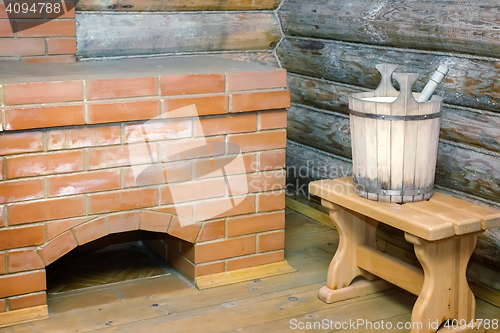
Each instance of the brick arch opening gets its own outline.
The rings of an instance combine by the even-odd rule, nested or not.
[[[156,232],[168,234],[189,243],[194,244],[203,225],[191,221],[180,216],[169,213],[150,210],[141,210],[143,211],[126,212],[122,212],[94,218],[82,223],[71,226],[79,221],[62,221],[68,229],[64,230],[65,226],[55,226],[62,229],[62,232],[36,250],[46,267],[78,246],[88,243],[111,234],[139,230]]]
[[[106,290],[108,294],[113,293],[116,287],[130,289],[129,285],[140,286],[138,290],[149,289],[148,285],[151,281],[159,293],[166,292],[175,286],[191,286],[187,280],[193,281],[192,275],[189,271],[189,265],[196,266],[180,252],[180,244],[183,244],[183,248],[192,247],[199,236],[203,223],[194,222],[175,214],[147,209],[108,214],[87,220],[61,221],[52,225],[50,229],[58,228],[57,233],[53,230],[49,233],[52,239],[36,249],[46,268],[46,293],[49,307],[53,311],[61,311],[60,299],[69,295]],[[181,206],[178,213],[190,215],[189,206]],[[174,211],[173,207],[162,210]],[[118,290],[117,298],[123,297]],[[74,302],[79,302],[77,297]],[[143,280],[131,282],[138,279]]]

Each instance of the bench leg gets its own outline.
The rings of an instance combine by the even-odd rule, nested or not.
[[[341,300],[364,295],[388,289],[389,285],[377,282],[373,283],[361,281],[351,285],[352,281],[358,276],[362,276],[371,281],[376,279],[376,277],[358,267],[357,262],[357,247],[360,245],[367,245],[376,249],[376,229],[378,222],[353,212],[344,209],[329,202],[323,202],[323,205],[330,209],[330,216],[339,233],[339,245],[336,253],[329,266],[327,280],[327,285],[320,290],[319,298],[328,303],[336,302]]]
[[[422,329],[412,329],[411,333],[425,333],[436,332],[439,326],[448,319],[465,320],[468,324],[475,319],[475,300],[466,278],[466,268],[477,242],[477,234],[462,236],[458,236],[438,241],[430,242],[406,233],[405,238],[415,245],[415,252],[424,270],[424,284],[412,312],[412,323],[422,323]]]

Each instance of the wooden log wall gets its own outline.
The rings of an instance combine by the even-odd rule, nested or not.
[[[351,148],[348,112],[348,94],[375,89],[381,79],[374,65],[384,62],[399,64],[398,71],[419,73],[420,77],[413,91],[421,91],[433,71],[442,63],[449,65],[451,71],[435,93],[444,98],[444,103],[437,164],[436,184],[440,191],[500,209],[500,19],[500,5],[490,2],[425,0],[421,1],[317,0],[285,0],[278,12],[285,35],[276,52],[281,64],[288,72],[288,83],[292,96],[292,106],[289,111],[287,156],[288,172],[288,189],[296,191],[296,196],[308,198],[307,183],[312,180],[350,175]],[[481,235],[473,259],[474,271],[468,274],[474,279],[500,291],[500,284],[491,282],[500,277],[500,229],[488,231]],[[292,171],[302,169],[302,174]],[[393,243],[404,242],[399,238]],[[390,243],[392,237],[386,237]]]
[[[274,51],[282,36],[276,11],[280,0],[195,0],[189,1],[153,0],[149,1],[135,0],[81,0],[77,6],[77,57],[79,61],[112,58],[120,58],[199,54],[209,53],[230,58],[242,59],[277,66]]]

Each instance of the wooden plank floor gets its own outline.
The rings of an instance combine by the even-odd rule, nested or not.
[[[397,322],[408,322],[416,297],[397,288],[384,292],[328,305],[317,298],[318,289],[325,284],[328,265],[337,247],[338,237],[336,231],[309,218],[292,211],[286,211],[286,259],[299,272],[199,291],[174,271],[169,275],[170,281],[163,281],[161,276],[125,282],[86,291],[74,291],[66,296],[62,305],[53,300],[49,301],[50,319],[3,329],[1,333],[22,332],[155,332],[286,332],[290,331],[325,332],[340,331],[333,326],[325,329],[317,326],[324,320],[343,323],[360,319],[373,322],[391,322],[395,326]],[[487,319],[500,318],[500,309],[478,299],[477,308],[478,318]],[[364,326],[345,330],[351,332],[384,332],[388,331]],[[316,324],[316,329],[293,329],[295,321],[305,323]],[[106,292],[114,295],[108,303],[104,296]],[[409,330],[393,330],[389,332],[405,332]],[[114,294],[112,288],[120,290]],[[499,330],[490,330],[486,332],[496,332]]]

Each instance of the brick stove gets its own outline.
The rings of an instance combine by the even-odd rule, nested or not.
[[[284,260],[284,237],[286,110],[290,103],[285,70],[204,56],[152,59],[28,65],[13,62],[0,63],[0,101],[2,116],[0,140],[0,285],[0,312],[10,312],[46,304],[46,282],[45,267],[78,246],[111,234],[134,230],[154,231],[161,237],[145,237],[144,242],[161,254],[179,271],[190,279]]]

